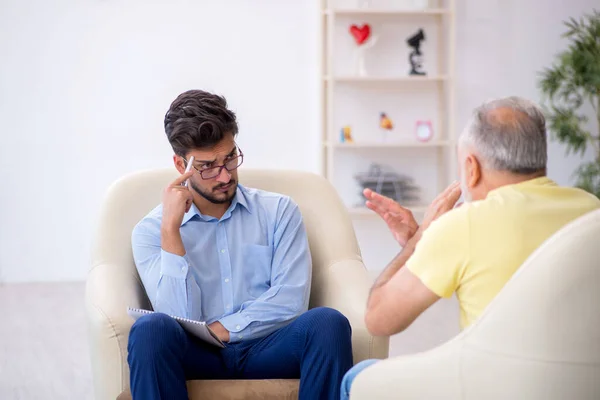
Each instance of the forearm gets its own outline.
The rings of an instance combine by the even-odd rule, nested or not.
[[[368,302],[369,305],[373,296],[378,290],[380,288],[384,285],[401,269],[412,255],[413,254],[417,244],[421,237],[421,232],[417,231],[407,243],[402,250],[390,263],[376,280],[371,289]]]
[[[288,324],[291,321],[296,318],[308,309],[308,294],[310,287],[308,286],[304,288],[298,287],[273,287],[266,292],[256,300],[247,302],[241,306],[242,311],[221,318],[219,322],[230,332],[230,341],[233,342],[261,337],[265,336]]]
[[[133,251],[135,264],[147,294],[155,311],[186,318],[201,319],[200,288],[190,272],[190,265],[187,257],[168,251],[173,249],[167,245],[165,250],[161,248],[162,237],[156,236],[152,239],[142,231],[133,237]]]
[[[168,225],[163,224],[161,227],[161,247],[164,251],[180,256],[184,256],[186,252],[182,239],[179,227],[172,227]]]
[[[191,274],[188,275],[186,270],[184,275],[178,277],[162,273],[160,277],[156,288],[155,301],[153,304],[155,311],[175,316],[197,320],[202,320],[201,307],[201,292],[199,286]]]

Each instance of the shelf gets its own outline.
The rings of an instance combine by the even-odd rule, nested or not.
[[[358,83],[367,82],[374,82],[379,83],[390,82],[394,83],[403,82],[401,83],[410,82],[424,82],[443,81],[447,79],[447,75],[439,75],[437,76],[400,76],[394,77],[392,76],[388,77],[368,76],[341,76],[335,77],[325,76],[324,79],[328,81],[334,80],[333,81],[342,83],[347,82],[360,82]]]
[[[415,140],[407,141],[397,142],[370,142],[338,143],[325,143],[326,148],[327,147],[347,149],[388,148],[407,148],[430,147],[443,147],[452,145],[452,142],[448,141],[440,141],[420,142]]]
[[[364,217],[378,217],[378,214],[371,210],[365,207],[352,207],[348,208],[348,211],[351,216]],[[427,211],[428,205],[415,205],[411,206],[405,206],[415,214],[423,214]]]
[[[325,10],[323,15],[348,16],[418,16],[422,15],[435,16],[449,14],[449,10],[440,8],[416,9],[403,9],[405,10],[397,9],[368,9],[343,9]]]
[[[323,79],[328,82],[358,84],[365,84],[369,83],[378,84],[386,84],[390,85],[399,84],[420,83],[431,82],[443,82],[448,79],[446,75],[439,75],[437,76],[409,76],[387,77],[365,76],[367,77],[355,76],[343,76],[335,77],[325,76]]]

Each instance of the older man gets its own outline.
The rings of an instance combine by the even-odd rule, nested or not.
[[[390,335],[403,331],[424,311],[442,297],[449,297],[455,292],[460,305],[460,326],[465,328],[474,322],[532,252],[542,243],[567,223],[595,209],[600,208],[600,200],[587,192],[574,188],[560,186],[546,177],[547,149],[545,120],[539,107],[523,98],[511,97],[488,102],[477,108],[460,138],[458,153],[461,183],[454,183],[435,199],[419,227],[410,212],[392,200],[372,192],[366,192],[367,206],[378,213],[387,223],[395,238],[403,247],[402,251],[388,266],[374,284],[368,302],[366,317],[367,327],[373,335]],[[353,378],[376,360],[369,360],[359,364],[347,373],[342,384],[342,399],[347,398]],[[462,193],[466,203],[462,207],[453,209]]]

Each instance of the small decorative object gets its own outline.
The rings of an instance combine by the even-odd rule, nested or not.
[[[363,190],[368,188],[383,195],[391,198],[404,205],[416,204],[419,200],[418,192],[419,188],[413,184],[413,179],[407,176],[401,175],[394,172],[388,167],[374,163],[370,165],[369,170],[365,173],[360,173],[354,176],[361,188],[360,194],[361,198],[360,206],[363,206],[365,199],[363,194]]]
[[[425,142],[430,141],[433,136],[433,129],[431,121],[417,121],[416,124],[416,136],[419,141]]]
[[[341,129],[340,136],[340,141],[343,143],[353,143],[353,139],[351,135],[351,127],[349,126],[345,126]]]
[[[351,25],[350,29],[350,33],[351,33],[355,40],[357,45],[361,45],[365,43],[369,37],[371,33],[371,29],[369,24],[365,24],[360,27],[356,25]]]
[[[421,42],[425,40],[425,35],[423,29],[419,29],[417,33],[407,39],[407,44],[413,49],[409,56],[409,61],[411,65],[410,75],[417,75],[422,76],[427,74],[421,70],[422,66],[422,54],[420,48]]]
[[[391,119],[386,115],[387,114],[383,112],[381,113],[380,114],[380,128],[382,129],[383,135],[383,140],[386,141],[388,132],[392,130],[393,128],[393,123]]]
[[[362,26],[352,25],[350,26],[349,31],[353,37],[356,43],[357,48],[355,56],[357,65],[357,74],[360,76],[366,76],[367,74],[365,63],[365,54],[367,49],[373,47],[377,41],[377,36],[371,36],[371,28],[369,24],[363,24]]]

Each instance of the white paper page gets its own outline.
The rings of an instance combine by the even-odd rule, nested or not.
[[[170,316],[182,326],[184,330],[198,338],[203,340],[208,343],[221,348],[225,347],[224,343],[217,338],[216,334],[207,326],[205,322],[195,321],[174,316]],[[142,310],[128,307],[127,314],[136,320],[145,315],[154,313],[154,311]]]

